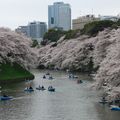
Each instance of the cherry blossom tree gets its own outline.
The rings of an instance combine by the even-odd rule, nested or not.
[[[37,63],[37,50],[34,49],[36,48],[31,48],[32,43],[31,39],[28,38],[21,34],[15,33],[16,32],[9,30],[11,29],[4,28],[0,28],[0,61],[1,63],[4,62],[8,61],[12,63],[15,62],[26,68],[35,67],[36,67]]]

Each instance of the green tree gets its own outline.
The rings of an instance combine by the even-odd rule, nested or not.
[[[77,32],[78,34],[79,30],[70,30],[66,32],[65,35],[65,39],[71,39],[77,37]]]
[[[64,35],[64,31],[55,29],[52,29],[48,30],[48,32],[46,32],[43,39],[45,40],[49,40],[50,42],[54,42],[58,41],[60,37]]]

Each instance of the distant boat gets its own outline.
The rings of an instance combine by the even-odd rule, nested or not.
[[[34,90],[35,89],[26,87],[24,90],[24,91],[29,92],[33,92]]]
[[[47,74],[46,72],[46,75],[50,75],[49,71]]]
[[[99,102],[99,103],[104,104],[109,103],[105,98],[104,96]]]
[[[48,91],[53,92],[55,92],[55,88],[54,88],[51,86],[49,86],[48,89]]]
[[[43,85],[41,88],[40,86],[35,89],[37,90],[46,90]]]
[[[54,78],[51,76],[49,76],[49,80],[52,80]]]
[[[99,103],[103,104],[110,103],[106,100],[107,101],[101,101],[103,100],[99,101]]]
[[[2,101],[6,100],[10,100],[14,98],[11,96],[0,96],[0,100],[4,100]]]
[[[73,78],[78,78],[78,76],[73,76]]]
[[[72,74],[69,74],[69,78],[74,78],[72,79],[77,78],[79,77]]]
[[[110,109],[116,111],[120,111],[120,107],[115,105],[111,105]]]

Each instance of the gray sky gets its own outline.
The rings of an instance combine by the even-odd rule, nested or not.
[[[37,21],[43,21],[47,22],[48,14],[48,6],[49,4],[53,4],[53,2],[64,1],[62,2],[68,3],[71,5],[72,11],[72,18],[76,18],[80,16],[81,15],[92,14],[92,13],[96,15],[100,14],[101,15],[118,15],[116,14],[120,13],[120,0],[0,0],[0,27],[8,27],[12,29],[13,29],[21,25],[25,25],[29,22],[36,20]]]

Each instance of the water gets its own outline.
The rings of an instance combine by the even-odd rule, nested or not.
[[[38,87],[39,84],[45,86],[46,89],[50,84],[56,88],[56,92],[51,93],[46,90],[44,91],[39,91],[35,90],[34,92],[30,93],[26,93],[23,91],[25,87],[25,82],[13,84],[11,85],[4,84],[3,87],[3,91],[11,96],[14,96],[14,99],[9,101],[0,101],[0,120],[119,120],[120,114],[120,112],[112,111],[110,110],[108,106],[105,106],[98,103],[99,98],[97,98],[97,93],[94,91],[92,91],[87,87],[91,84],[92,80],[86,75],[79,75],[81,79],[83,79],[84,80],[82,84],[77,84],[76,80],[70,80],[65,72],[59,72],[51,71],[52,74],[55,79],[51,80],[43,80],[42,77],[47,71],[41,71],[35,70],[37,71],[33,71],[36,77],[32,84],[33,88]]]

